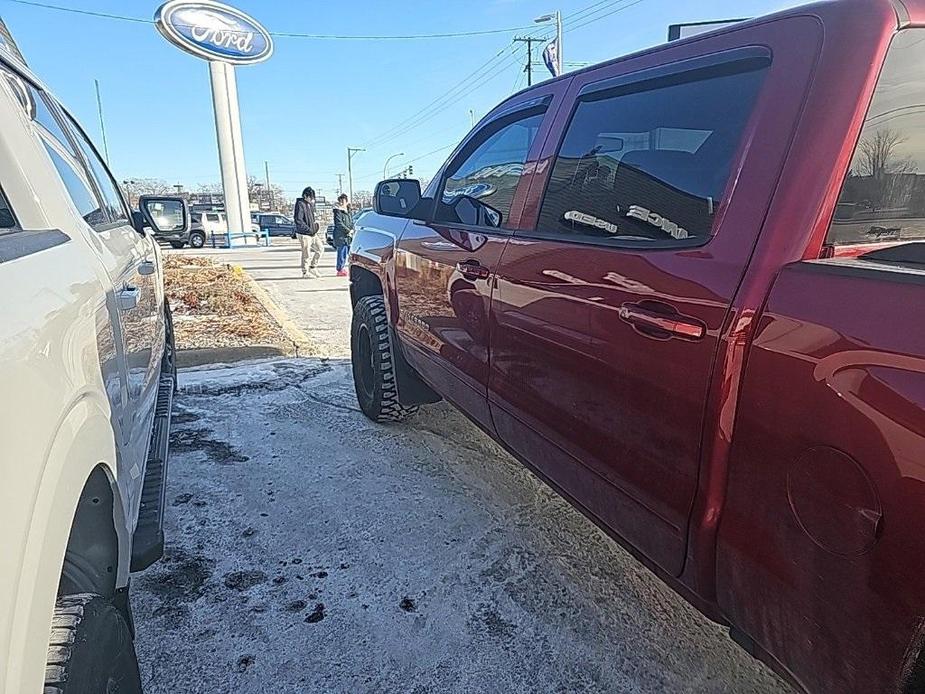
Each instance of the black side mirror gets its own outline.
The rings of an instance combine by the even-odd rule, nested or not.
[[[178,197],[142,196],[139,200],[139,211],[133,215],[136,230],[143,234],[145,226],[153,229],[155,233],[176,233],[181,234],[189,232],[191,224],[190,214],[186,200]]]
[[[467,225],[499,228],[503,220],[502,213],[496,209],[468,195],[459,195],[454,198],[450,205],[460,223]]]
[[[377,184],[374,196],[374,208],[377,213],[386,216],[424,221],[426,217],[427,199],[423,198],[420,181],[413,179],[388,179]]]

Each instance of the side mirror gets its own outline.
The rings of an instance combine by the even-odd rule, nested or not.
[[[391,179],[380,182],[376,187],[374,198],[374,208],[377,213],[386,216],[410,219],[424,220],[426,216],[425,212],[427,199],[423,198],[420,181],[413,179]]]
[[[460,223],[467,225],[499,228],[503,220],[501,212],[494,208],[468,195],[458,195],[449,203]]]
[[[145,226],[153,229],[155,233],[174,233],[181,234],[189,232],[191,224],[190,214],[186,200],[178,197],[142,196],[139,200],[139,212],[134,215],[136,229],[142,233]]]

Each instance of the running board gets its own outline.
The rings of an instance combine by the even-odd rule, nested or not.
[[[171,414],[175,383],[173,373],[163,373],[160,378],[154,421],[144,479],[137,525],[133,536],[131,572],[143,571],[162,557],[164,550],[163,520],[165,507],[166,483]]]

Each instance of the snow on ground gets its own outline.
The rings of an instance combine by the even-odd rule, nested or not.
[[[183,372],[176,407],[168,491],[167,557],[132,582],[143,681],[148,694],[188,692],[505,692],[788,692],[780,680],[734,645],[723,630],[704,619],[588,521],[446,405],[430,406],[406,424],[386,427],[370,423],[357,411],[349,365],[345,360],[280,360]]]

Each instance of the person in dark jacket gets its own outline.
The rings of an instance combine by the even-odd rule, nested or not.
[[[315,212],[315,193],[312,187],[306,187],[303,191],[301,198],[295,202],[294,221],[301,248],[301,269],[303,278],[311,277],[316,278],[321,277],[316,268],[324,249]]]
[[[334,226],[333,239],[337,254],[337,276],[344,277],[348,275],[346,268],[349,250],[354,230],[354,222],[349,207],[349,200],[347,194],[341,194],[337,199],[337,204],[334,209]]]

